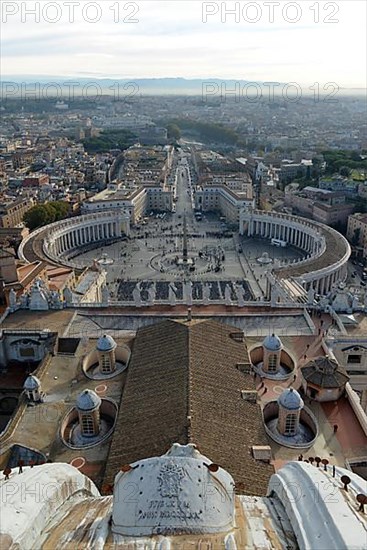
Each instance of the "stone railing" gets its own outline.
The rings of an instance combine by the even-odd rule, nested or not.
[[[367,416],[360,403],[358,396],[349,383],[346,383],[346,394],[349,402],[352,408],[365,435],[367,436]]]

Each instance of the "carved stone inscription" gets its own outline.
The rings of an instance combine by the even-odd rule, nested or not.
[[[158,477],[158,484],[157,499],[147,501],[145,509],[139,510],[139,519],[150,519],[159,521],[166,520],[169,524],[177,519],[178,523],[192,521],[200,521],[203,510],[192,510],[192,504],[187,498],[183,498],[183,483],[187,473],[184,467],[179,466],[173,462],[168,462],[161,467]]]

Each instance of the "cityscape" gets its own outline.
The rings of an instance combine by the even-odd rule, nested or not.
[[[367,171],[366,4],[359,2],[191,2],[187,1],[5,2],[1,3],[0,158],[0,550],[197,550],[364,550],[367,546]]]

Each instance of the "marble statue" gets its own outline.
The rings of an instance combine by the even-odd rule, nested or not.
[[[231,289],[229,284],[227,284],[225,288],[225,304],[228,305],[232,305],[231,293]]]
[[[210,300],[210,285],[209,283],[205,283],[203,286],[203,301],[204,305],[208,305]]]
[[[280,292],[276,284],[271,284],[271,304],[272,306],[276,306],[279,302],[279,300],[281,296]]]
[[[171,306],[175,306],[176,302],[176,293],[177,289],[174,283],[172,281],[169,285],[169,302]]]
[[[308,304],[314,304],[315,298],[315,290],[311,285],[307,292],[307,296]]]
[[[137,283],[132,293],[133,298],[135,306],[140,308],[142,303],[141,298],[140,285],[138,284]]]
[[[16,293],[13,288],[11,288],[9,294],[9,305],[12,310],[16,307],[17,303],[17,298]]]
[[[352,310],[354,311],[358,309],[359,309],[360,304],[359,303],[359,297],[357,295],[353,295],[352,302]]]
[[[50,299],[51,303],[50,304],[53,309],[61,309],[62,307],[59,291],[55,290],[50,292]]]
[[[183,283],[184,297],[186,305],[191,306],[192,304],[192,285],[191,281],[187,281]]]
[[[239,307],[244,307],[245,303],[244,297],[243,294],[243,288],[241,285],[237,284],[236,283],[235,290]]]
[[[27,309],[28,307],[29,298],[27,293],[25,293],[21,295],[20,300],[20,305],[21,309]]]
[[[49,310],[49,305],[48,294],[47,290],[42,283],[41,279],[37,279],[31,289],[29,300],[29,309],[35,311],[44,311]]]
[[[155,283],[151,284],[148,290],[148,304],[150,305],[154,305],[156,296]]]
[[[101,288],[102,300],[102,304],[107,306],[110,300],[110,294],[108,288],[106,284],[102,284],[104,285]]]
[[[327,298],[327,303],[331,305],[332,309],[336,312],[344,312],[349,314],[352,313],[355,308],[358,308],[358,300],[348,289],[344,282],[340,282],[337,287],[328,293]]]
[[[73,295],[71,289],[67,286],[66,286],[63,291],[63,297],[66,304],[66,306],[71,305],[73,301]]]

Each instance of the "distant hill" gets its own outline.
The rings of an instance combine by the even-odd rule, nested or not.
[[[118,93],[123,97],[132,97],[140,95],[200,95],[204,92],[208,96],[219,97],[221,93],[231,96],[231,91],[251,84],[260,86],[263,93],[267,94],[270,88],[266,86],[266,81],[254,81],[213,78],[202,79],[170,78],[137,78],[139,79],[80,77],[36,75],[22,75],[10,76],[3,75],[1,85],[1,96],[15,97],[16,92],[12,92],[11,85],[19,86],[18,96],[20,94],[21,84],[30,86],[37,83],[41,89],[46,89],[46,94],[49,99],[57,91],[53,92],[52,87],[45,88],[47,84],[54,84],[60,86],[62,91],[62,98],[67,98],[70,91],[70,85],[78,83],[74,88],[74,95],[81,95],[83,87],[92,83],[100,85],[103,95],[112,95]],[[339,95],[366,95],[366,90],[362,88],[349,89],[345,88],[339,91]],[[281,92],[285,83],[280,83],[275,89],[275,95]],[[248,96],[255,95],[255,86],[248,87]],[[303,92],[304,96],[313,94],[307,87]],[[93,95],[93,88],[89,87],[89,94]]]

